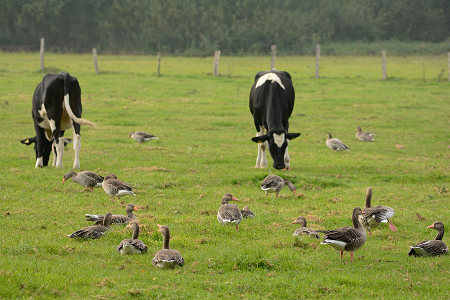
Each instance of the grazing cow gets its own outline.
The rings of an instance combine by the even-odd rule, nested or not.
[[[49,154],[53,140],[56,150],[56,167],[62,167],[63,150],[64,144],[60,138],[64,136],[64,131],[72,127],[74,131],[73,136],[73,146],[75,154],[73,168],[80,168],[79,153],[81,145],[80,132],[80,125],[88,125],[95,128],[95,124],[85,119],[81,118],[82,109],[81,100],[81,90],[77,78],[69,75],[70,74],[64,72],[57,74],[46,74],[36,88],[33,97],[32,115],[36,133],[36,148],[37,156],[35,168],[44,167],[44,157],[46,157],[47,163]]]
[[[53,161],[52,166],[55,166],[56,162],[56,157],[57,157],[55,144],[53,141],[49,141],[46,139],[44,140],[43,161],[43,166],[47,166],[49,161],[50,151],[53,153]],[[38,157],[36,142],[37,140],[36,136],[33,137],[21,140],[20,142],[28,146],[32,144],[34,144],[34,148],[36,155],[36,160]],[[67,144],[72,143],[72,139],[68,138],[64,138],[64,148]]]
[[[255,77],[254,83],[251,89],[250,96],[249,106],[254,119],[254,123],[257,131],[256,136],[251,140],[258,143],[258,153],[256,161],[256,168],[263,168],[267,167],[267,161],[265,151],[267,146],[274,161],[273,166],[276,169],[290,169],[290,159],[288,153],[288,141],[301,135],[298,133],[288,133],[289,124],[288,120],[293,110],[295,97],[295,93],[289,72],[279,71],[272,69],[272,71],[259,72]]]

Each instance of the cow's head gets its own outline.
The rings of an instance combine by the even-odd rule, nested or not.
[[[252,138],[252,141],[257,142],[261,142],[268,141],[269,146],[269,150],[274,162],[272,166],[276,169],[284,169],[285,165],[284,158],[286,149],[288,145],[288,140],[296,138],[301,135],[298,133],[287,133],[283,131],[278,132],[270,132],[266,134]]]
[[[52,142],[47,140],[48,139],[42,139],[44,140],[43,143],[43,166],[47,166],[49,160],[50,154],[52,151]],[[38,158],[37,147],[37,139],[35,135],[34,137],[21,140],[20,142],[28,146],[32,144],[34,144],[34,148],[36,157],[36,159]]]

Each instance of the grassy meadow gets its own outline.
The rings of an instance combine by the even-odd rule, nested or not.
[[[39,71],[39,53],[0,53],[0,242],[0,298],[180,298],[409,298],[448,299],[450,295],[450,257],[415,258],[407,255],[410,245],[436,236],[437,232],[426,227],[435,221],[440,220],[449,228],[450,89],[446,56],[387,57],[388,80],[381,81],[381,57],[322,56],[320,79],[314,79],[314,57],[277,57],[276,67],[291,73],[296,93],[296,104],[290,120],[290,131],[303,133],[290,143],[291,171],[273,170],[271,156],[267,154],[271,172],[290,179],[297,187],[297,198],[285,187],[277,200],[273,194],[266,198],[259,184],[269,171],[254,168],[258,146],[250,140],[255,131],[248,105],[248,97],[255,73],[270,68],[270,57],[221,57],[219,79],[212,76],[213,58],[162,57],[161,76],[156,78],[156,56],[99,56],[100,75],[94,73],[91,55],[45,54],[46,72]],[[88,192],[70,180],[61,185],[62,176],[71,170],[74,155],[71,146],[65,148],[62,170],[51,167],[35,169],[35,151],[18,141],[35,135],[31,115],[32,93],[44,74],[63,70],[77,77],[82,89],[83,117],[97,123],[97,130],[82,126],[81,169],[94,171],[104,175],[112,173],[136,187],[136,195],[113,201],[100,189]],[[290,223],[299,215],[305,216],[309,227],[322,230],[351,225],[352,208],[364,205],[365,190],[373,187],[373,204],[393,207],[396,212],[392,220],[399,230],[393,233],[386,227],[376,229],[351,264],[349,252],[341,262],[338,251],[315,240],[294,240],[292,233],[298,227]],[[148,245],[149,253],[139,256],[120,256],[115,249],[121,240],[132,236],[128,229],[117,226],[100,240],[78,241],[65,236],[89,224],[84,221],[84,213],[124,213],[125,203],[135,203],[141,210],[136,213],[142,226],[140,238]],[[238,233],[232,226],[220,226],[216,217],[222,194],[229,192],[239,199],[238,206],[248,205],[257,217],[241,222]],[[160,270],[152,267],[151,258],[163,245],[156,223],[168,225],[171,231],[171,247],[180,251],[186,261],[185,267],[173,270]],[[324,145],[327,131],[344,141],[352,151],[334,153]],[[127,137],[130,131],[143,130],[159,136],[159,140],[140,145]],[[354,135],[358,124],[363,130],[376,133],[376,142],[360,143]],[[449,233],[443,239],[449,245]]]

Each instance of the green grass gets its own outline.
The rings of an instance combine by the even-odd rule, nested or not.
[[[256,133],[248,107],[248,95],[255,74],[270,67],[270,57],[222,57],[220,64],[221,78],[211,77],[213,58],[162,57],[161,77],[156,77],[156,58],[151,56],[99,56],[100,74],[94,74],[91,55],[46,54],[46,64],[51,71],[66,70],[78,78],[82,89],[83,117],[96,122],[99,129],[82,127],[81,168],[105,174],[112,173],[137,187],[136,196],[113,202],[100,188],[91,193],[70,181],[61,186],[62,175],[72,169],[73,150],[66,146],[63,169],[48,168],[36,169],[33,149],[20,144],[18,140],[35,135],[30,112],[32,94],[44,73],[39,71],[39,55],[35,53],[0,53],[0,227],[0,297],[85,298],[141,297],[148,298],[323,298],[410,298],[449,299],[449,257],[420,258],[408,257],[409,245],[435,237],[436,232],[425,228],[437,219],[449,225],[449,202],[450,86],[439,74],[447,70],[446,56],[388,57],[388,80],[382,82],[380,59],[375,57],[321,57],[321,80],[314,79],[314,57],[277,57],[277,68],[291,73],[298,98],[290,122],[290,131],[303,133],[289,147],[292,165],[291,171],[271,171],[292,180],[303,197],[294,198],[286,188],[279,199],[264,196],[258,184],[268,174],[267,170],[254,169],[257,147],[250,139]],[[336,250],[315,241],[297,242],[291,236],[296,227],[290,222],[300,215],[305,216],[312,228],[330,229],[350,225],[353,206],[364,206],[365,189],[370,186],[374,189],[373,204],[390,206],[397,210],[392,222],[400,229],[394,233],[387,228],[375,229],[364,247],[356,252],[353,264],[347,252],[342,263]],[[142,208],[138,215],[144,227],[140,237],[149,247],[149,253],[141,256],[120,256],[115,248],[130,232],[119,226],[101,240],[79,241],[69,239],[66,235],[86,225],[84,213],[122,213],[127,202],[132,202]],[[222,195],[228,191],[240,199],[239,206],[249,205],[257,216],[240,224],[240,231],[219,225],[216,215]],[[184,256],[187,265],[175,270],[156,270],[151,263],[152,256],[163,244],[155,223],[169,225],[172,235],[171,246]],[[349,144],[351,152],[333,153],[324,145],[327,131]],[[145,130],[161,138],[141,146],[126,137],[132,130]],[[377,134],[375,143],[360,143],[354,136],[357,125]],[[405,145],[403,149],[396,148],[395,144]]]

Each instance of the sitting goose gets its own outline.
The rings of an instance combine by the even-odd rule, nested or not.
[[[126,211],[127,215],[112,215],[111,220],[111,224],[127,224],[134,220],[137,220],[137,218],[133,213],[133,211],[139,211],[139,209],[132,204],[127,204],[126,207]],[[85,215],[86,221],[90,221],[95,222],[95,225],[99,225],[103,223],[104,215],[87,214]]]
[[[327,147],[336,152],[336,151],[345,150],[349,150],[349,148],[340,140],[336,138],[332,138],[332,137],[331,133],[328,133],[328,138],[326,139],[326,143]]]
[[[157,252],[152,260],[153,266],[160,268],[173,268],[177,266],[183,266],[185,262],[183,258],[180,253],[176,250],[170,249],[169,245],[170,237],[169,228],[166,226],[157,224],[158,227],[163,236],[163,248]]]
[[[115,175],[109,175],[104,178],[104,180],[102,183],[103,190],[108,194],[110,195],[113,200],[116,195],[120,200],[120,196],[131,195],[129,194],[136,196],[132,190],[133,188],[127,183],[118,179],[114,179]]]
[[[154,139],[158,139],[158,137],[147,133],[142,131],[137,131],[139,132],[130,132],[129,136],[128,137],[128,138],[132,137],[131,138],[140,143],[146,142]]]
[[[317,231],[325,233],[324,239],[320,244],[328,244],[337,250],[341,252],[341,260],[343,257],[343,251],[351,251],[351,260],[353,263],[353,252],[363,246],[367,238],[365,230],[363,226],[360,222],[358,218],[363,212],[360,207],[355,207],[353,211],[352,219],[354,227],[344,227],[333,230],[319,230]]]
[[[227,225],[227,224],[231,225],[235,224],[236,228],[237,231],[239,223],[242,221],[242,215],[240,210],[237,205],[232,204],[228,204],[229,201],[238,201],[238,199],[233,196],[229,193],[225,193],[221,201],[221,206],[220,206],[217,214],[217,218],[219,222],[223,225]]]
[[[356,129],[357,131],[355,135],[355,137],[362,141],[366,142],[369,141],[371,142],[374,141],[374,138],[373,138],[375,134],[374,133],[364,132],[362,130],[360,126],[359,125]]]
[[[388,223],[389,227],[392,231],[396,231],[397,229],[391,222],[390,220],[393,216],[395,212],[392,208],[385,206],[378,206],[371,208],[372,189],[369,187],[366,192],[366,200],[364,212],[360,217],[359,215],[360,221],[363,225],[368,231],[371,236],[371,228],[377,226],[382,223]]]
[[[302,227],[296,229],[293,234],[293,236],[300,236],[304,235],[312,237],[319,239],[320,237],[317,231],[313,229],[305,227],[307,226],[307,222],[305,218],[301,216],[292,222],[292,224],[298,224]]]
[[[132,222],[125,227],[132,229],[133,231],[132,239],[125,239],[121,241],[117,248],[120,254],[141,254],[146,253],[148,249],[146,245],[140,240],[138,239],[139,235],[139,224],[136,222]]]
[[[435,240],[422,241],[414,246],[410,246],[410,250],[409,255],[422,256],[434,256],[444,254],[448,254],[449,250],[448,248],[442,240],[444,233],[444,224],[438,221],[427,227],[428,229],[432,228],[438,230],[438,233]]]
[[[284,186],[286,184],[293,193],[295,195],[296,191],[296,187],[294,185],[290,180],[281,178],[280,176],[274,175],[268,175],[263,181],[261,185],[261,189],[265,191],[266,196],[267,196],[269,192],[275,192],[276,194],[277,199],[279,194],[279,193]]]
[[[111,223],[111,218],[112,214],[111,213],[107,213],[103,221],[103,225],[98,225],[88,226],[81,229],[69,235],[67,235],[71,238],[77,237],[82,238],[86,238],[84,239],[90,238],[94,239],[99,238],[105,234],[108,230]]]
[[[250,210],[249,209],[248,205],[245,205],[243,209],[241,211],[242,217],[245,218],[251,218],[255,217],[255,214]]]
[[[65,174],[62,181],[62,184],[67,180],[71,178],[75,182],[79,184],[92,191],[94,187],[99,187],[101,186],[104,179],[105,178],[93,172],[89,171],[84,171],[76,173],[77,172],[72,171]]]

